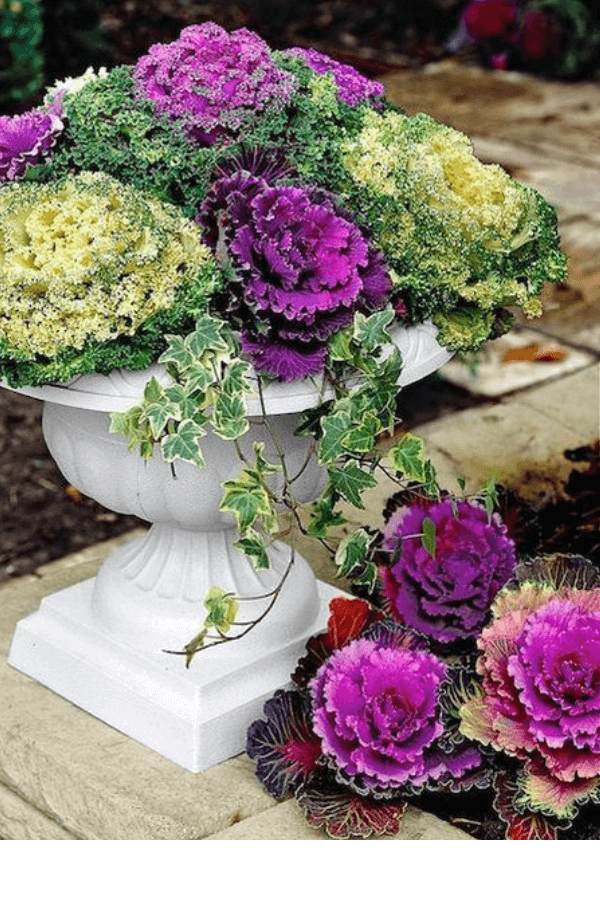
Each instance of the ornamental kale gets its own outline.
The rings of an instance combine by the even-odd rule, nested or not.
[[[364,101],[368,101],[376,105],[381,105],[385,91],[384,87],[381,83],[372,81],[359,73],[351,66],[339,63],[315,49],[295,48],[283,52],[283,56],[299,57],[312,69],[320,75],[330,74],[333,78],[339,99],[350,106],[355,106]]]
[[[243,28],[230,34],[212,22],[186,27],[177,40],[169,44],[153,44],[146,56],[140,58],[135,68],[135,80],[142,95],[153,102],[158,113],[166,115],[171,121],[182,122],[189,136],[200,144],[211,144],[222,131],[236,132],[250,119],[270,106],[283,106],[294,90],[295,81],[292,75],[277,68],[272,62],[269,48],[259,36]]]
[[[50,156],[64,127],[62,119],[62,110],[58,102],[45,109],[38,109],[15,116],[0,116],[0,182],[9,182],[22,179],[28,167],[45,162]]]
[[[467,783],[485,783],[482,753],[458,732],[450,739],[450,719],[457,716],[453,703],[454,670],[428,650],[425,639],[389,621],[373,622],[382,616],[364,600],[342,596],[332,600],[327,632],[308,641],[306,658],[301,660],[295,676],[299,688],[295,691],[279,691],[265,704],[264,718],[254,722],[248,731],[247,752],[256,763],[256,774],[270,794],[280,799],[296,796],[311,825],[323,826],[331,837],[367,837],[374,834],[397,833],[407,799],[425,788],[461,790]],[[322,659],[316,674],[310,676],[316,658]]]
[[[474,502],[446,500],[435,503],[424,500],[413,506],[401,509],[392,515],[385,530],[384,546],[390,555],[390,563],[381,567],[380,572],[390,614],[396,619],[443,644],[478,635],[488,615],[490,606],[499,590],[510,580],[516,565],[515,547],[497,513],[489,516],[484,507]],[[429,526],[433,540],[429,546],[423,536]]]
[[[352,222],[349,214],[335,205],[334,199],[325,193],[288,185],[272,186],[263,178],[241,169],[236,173],[216,180],[202,207],[201,223],[211,247],[230,276],[233,288],[239,295],[239,309],[243,324],[243,346],[250,356],[257,371],[264,371],[283,380],[291,380],[320,370],[324,364],[328,342],[332,335],[351,324],[355,311],[374,311],[384,305],[389,285],[382,255],[370,242],[364,231]]]
[[[202,243],[199,228],[178,214],[177,210],[99,173],[84,173],[66,180],[44,184],[13,184],[0,191],[0,310],[0,345],[8,362],[3,374],[12,377],[11,359],[25,364],[38,363],[43,373],[45,362],[68,350],[81,350],[90,340],[95,344],[108,343],[120,336],[132,336],[160,311],[170,311],[201,283],[205,290],[204,303],[216,283],[217,275],[210,252]]]
[[[480,634],[477,670],[480,680],[476,695],[467,701],[460,711],[462,733],[522,761],[523,768],[517,782],[516,806],[566,819],[574,817],[578,805],[600,794],[600,573],[581,558],[557,557],[522,566],[518,572],[518,584],[502,590],[492,606],[493,622]]]

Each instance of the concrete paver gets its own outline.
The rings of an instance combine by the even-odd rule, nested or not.
[[[298,805],[293,799],[280,804],[274,808],[210,836],[206,840],[330,840],[325,833],[308,825]],[[403,818],[398,835],[387,836],[379,840],[474,840],[469,835],[430,814],[409,806]]]

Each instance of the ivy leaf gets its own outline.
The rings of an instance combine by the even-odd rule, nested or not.
[[[262,442],[253,442],[253,449],[255,456],[255,471],[263,478],[277,473],[281,471],[282,467],[280,464],[274,464],[267,460],[264,454],[265,448],[265,444]]]
[[[220,385],[220,391],[232,397],[237,396],[242,396],[251,392],[252,386],[248,376],[250,371],[250,365],[242,360],[234,360],[228,366]]]
[[[374,448],[378,434],[382,431],[381,422],[373,412],[368,412],[363,415],[361,423],[358,427],[354,426],[349,428],[340,440],[342,447],[346,450],[352,453],[359,454],[368,453]]]
[[[214,403],[212,420],[214,432],[225,440],[235,440],[248,431],[250,424],[246,416],[246,406],[241,396],[218,393]]]
[[[376,564],[372,561],[367,563],[363,570],[353,581],[353,587],[356,589],[363,588],[367,593],[372,594],[376,587],[378,576],[378,569]]]
[[[240,478],[227,481],[223,484],[224,494],[219,507],[221,511],[231,512],[235,518],[238,530],[243,534],[251,528],[259,517],[262,517],[268,530],[274,530],[272,520],[276,519],[271,501],[266,489],[246,472],[242,472]]]
[[[349,414],[346,409],[341,409],[323,418],[322,423],[323,433],[320,441],[319,450],[319,461],[325,465],[333,462],[344,453],[344,447],[341,442],[347,435],[351,426]]]
[[[217,353],[225,353],[228,349],[228,345],[221,333],[224,323],[208,315],[203,315],[196,323],[195,330],[185,338],[185,344],[187,348],[192,354],[195,360],[201,360],[207,350]]]
[[[338,568],[338,575],[343,577],[348,576],[367,563],[367,558],[368,552],[375,538],[363,529],[359,529],[349,535],[341,541],[335,556],[335,561]]]
[[[355,507],[359,509],[364,509],[361,495],[363,491],[376,487],[377,482],[374,476],[361,468],[356,460],[351,460],[341,468],[329,469],[329,475],[333,490]]]
[[[252,560],[255,569],[259,570],[270,568],[270,561],[268,556],[265,542],[261,536],[253,529],[248,529],[244,536],[236,541],[235,546],[239,550]]]
[[[178,459],[194,463],[199,468],[203,468],[205,464],[198,441],[207,433],[197,422],[187,419],[180,423],[175,433],[167,435],[163,440],[161,445],[164,461],[170,463]]]
[[[186,669],[189,668],[192,661],[196,653],[200,651],[205,645],[208,634],[208,628],[203,627],[199,633],[182,648],[186,658]]]
[[[397,473],[412,481],[424,483],[426,479],[424,454],[425,448],[424,441],[416,435],[407,434],[389,451],[388,460]]]
[[[424,517],[422,524],[422,544],[432,558],[435,559],[436,555],[436,529],[434,521],[428,517]]]
[[[161,437],[170,419],[179,418],[181,411],[179,405],[169,402],[164,398],[151,403],[144,407],[141,420],[148,423],[153,439],[157,442]]]
[[[392,339],[387,330],[395,318],[394,312],[389,306],[384,309],[374,313],[367,317],[359,312],[355,315],[353,336],[356,343],[360,346],[361,354],[367,356],[377,353],[383,345],[390,343]]]
[[[483,499],[486,510],[488,514],[488,519],[491,519],[492,515],[499,503],[496,479],[492,476],[486,480],[482,488]]]
[[[206,628],[215,627],[220,634],[226,634],[235,620],[239,610],[239,604],[238,600],[234,594],[219,587],[212,587],[207,593],[204,599],[204,606],[208,609],[208,614],[205,620],[204,627]]]
[[[423,482],[423,485],[427,494],[434,499],[440,499],[441,495],[441,491],[437,481],[437,474],[435,469],[431,460],[427,459],[425,463],[425,478]]]
[[[160,401],[164,398],[165,390],[156,377],[152,376],[146,383],[144,388],[143,399],[146,403],[151,403]]]
[[[186,370],[185,377],[186,389],[191,394],[200,393],[204,395],[216,381],[216,377],[212,369],[200,363],[194,362],[191,367]]]
[[[353,359],[353,353],[351,348],[351,344],[353,337],[353,328],[346,328],[334,334],[330,340],[328,349],[330,361],[351,362]]]
[[[315,537],[326,537],[329,528],[344,524],[347,520],[341,513],[334,511],[335,501],[332,496],[329,494],[324,496],[314,503],[311,508],[311,517],[307,527],[308,535]]]
[[[158,362],[166,367],[170,375],[176,376],[185,371],[194,364],[194,358],[183,337],[178,335],[167,335],[168,347],[159,358]]]

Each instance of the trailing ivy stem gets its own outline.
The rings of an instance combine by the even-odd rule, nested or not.
[[[257,379],[259,398],[261,407],[264,426],[268,432],[276,451],[280,461],[284,478],[285,485],[290,485],[290,481],[283,449],[280,444],[269,423],[263,391],[262,380],[259,374]],[[284,485],[284,493],[286,493],[286,489]]]

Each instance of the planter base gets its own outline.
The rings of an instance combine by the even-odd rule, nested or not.
[[[202,651],[186,670],[182,656],[137,650],[114,640],[93,622],[90,603],[95,579],[90,579],[49,596],[42,603],[38,611],[18,624],[10,650],[9,664],[106,723],[191,772],[200,772],[245,750],[247,727],[262,714],[263,703],[277,689],[286,685],[308,638],[326,626],[329,600],[341,591],[322,582],[317,582],[320,608],[318,618],[303,635],[284,646],[275,647],[265,655],[265,650],[245,651],[236,643]]]

